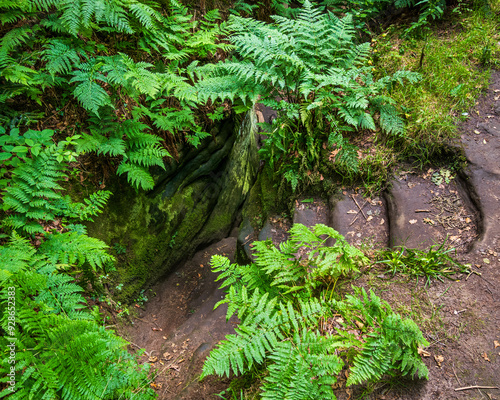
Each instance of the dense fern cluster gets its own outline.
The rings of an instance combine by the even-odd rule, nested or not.
[[[16,384],[14,393],[7,387],[0,394],[15,400],[59,398],[90,400],[124,398],[131,399],[150,399],[155,394],[146,386],[147,369],[139,369],[135,360],[125,349],[126,342],[98,324],[92,314],[86,309],[81,287],[75,284],[72,278],[59,272],[60,264],[50,260],[42,249],[36,249],[25,239],[14,233],[8,243],[0,247],[0,306],[1,314],[0,325],[2,333],[0,337],[1,354],[0,369],[4,383],[11,366],[15,367]],[[15,288],[15,330],[11,337],[7,309],[12,309],[13,302],[8,296],[8,288]],[[15,363],[9,363],[10,346],[14,342],[16,351]]]
[[[74,272],[77,267],[82,280],[96,282],[95,273],[113,265],[114,259],[107,251],[108,246],[100,240],[87,236],[85,226],[80,222],[89,220],[100,212],[111,193],[99,190],[81,203],[73,202],[69,196],[63,196],[60,182],[66,178],[65,156],[74,154],[65,144],[72,143],[71,139],[54,144],[31,148],[27,139],[27,148],[32,157],[23,157],[23,163],[16,163],[5,176],[7,183],[3,193],[2,244],[0,248],[0,369],[4,383],[14,366],[15,391],[10,391],[10,384],[0,392],[0,397],[8,395],[13,399],[38,399],[57,398],[80,399],[153,398],[153,392],[146,387],[147,369],[139,369],[136,360],[125,350],[126,342],[99,324],[98,313],[88,310],[81,288],[67,272]],[[9,357],[12,343],[15,348],[15,359]],[[41,137],[41,132],[32,131],[31,137]]]
[[[395,82],[402,83],[404,78],[415,83],[419,75],[408,71],[402,71],[375,81],[370,63],[370,43],[357,44],[351,14],[339,19],[331,13],[327,13],[306,1],[295,19],[273,15],[274,25],[247,18],[232,16],[230,20],[231,40],[239,54],[238,59],[204,67],[208,76],[197,85],[202,99],[238,99],[244,103],[259,101],[278,110],[278,118],[265,128],[268,139],[263,153],[271,163],[279,159],[282,174],[296,187],[296,174],[317,168],[322,144],[327,139],[330,145],[336,145],[341,152],[339,158],[353,170],[357,167],[355,148],[347,143],[342,134],[345,130],[364,129],[376,130],[377,123],[387,134],[402,135],[404,125],[392,99],[386,95],[386,89]]]
[[[210,58],[219,50],[228,50],[233,47],[218,40],[225,33],[225,25],[218,22],[220,18],[217,9],[208,13],[202,19],[194,20],[185,7],[173,0],[168,15],[153,1],[126,0],[69,1],[63,0],[27,0],[19,3],[0,2],[0,23],[13,26],[0,41],[0,78],[5,88],[0,95],[0,121],[12,128],[21,123],[18,111],[9,105],[16,96],[24,95],[41,104],[43,93],[48,88],[68,90],[89,115],[91,123],[82,130],[87,133],[82,139],[81,149],[122,158],[118,174],[126,174],[132,185],[151,190],[153,183],[147,167],[151,165],[163,166],[163,160],[168,154],[155,133],[163,132],[168,134],[185,136],[190,143],[197,145],[207,134],[194,115],[199,102],[194,86],[194,71],[200,59]],[[143,53],[150,62],[146,62],[137,50]]]
[[[360,251],[347,244],[344,238],[331,228],[319,224],[311,229],[295,223],[290,232],[290,239],[276,248],[268,241],[255,243],[256,264],[244,266],[230,263],[226,257],[212,256],[212,269],[220,274],[218,278],[227,289],[226,297],[215,306],[228,303],[227,318],[236,313],[240,321],[235,334],[229,336],[211,353],[204,365],[202,378],[210,374],[225,375],[246,373],[256,364],[266,364],[268,373],[264,379],[261,395],[263,399],[304,399],[335,398],[332,388],[341,370],[347,365],[350,369],[347,384],[351,385],[380,379],[385,374],[399,373],[410,376],[427,377],[428,372],[418,353],[418,347],[429,345],[415,323],[392,312],[391,307],[372,292],[368,294],[364,289],[354,288],[354,294],[339,300],[332,299],[337,280],[357,269],[357,264],[364,262],[365,258]],[[341,316],[341,324],[332,331],[324,327],[332,323],[334,315]],[[333,246],[325,246],[326,240],[336,240]],[[307,255],[298,257],[304,250]]]

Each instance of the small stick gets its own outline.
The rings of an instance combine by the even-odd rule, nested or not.
[[[149,357],[151,357],[151,355],[154,351],[154,350],[150,352],[147,352],[147,351],[136,344],[132,342],[128,342],[131,343],[129,344],[134,346],[140,350],[144,350],[144,353]]]
[[[423,212],[427,213],[431,212],[431,210],[418,209],[413,212],[418,213],[425,213]]]
[[[452,365],[452,369],[454,374],[456,378],[458,383],[461,384],[461,383],[455,371],[454,366],[454,362]]]
[[[466,387],[456,388],[453,390],[458,391],[459,391],[475,389],[496,389],[500,390],[500,388],[499,387],[487,386],[480,386],[476,385],[474,386],[470,386]]]
[[[360,207],[357,201],[353,195],[351,195],[351,197],[356,204],[360,211],[363,215],[365,219],[366,221],[367,219],[367,217],[362,209],[362,207]],[[364,202],[363,207],[366,205],[367,201],[365,201],[365,204]]]

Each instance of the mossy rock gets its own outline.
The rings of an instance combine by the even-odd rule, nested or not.
[[[184,152],[183,157],[177,163],[177,168],[170,168],[157,178],[158,185],[150,192],[137,191],[122,179],[118,178],[108,187],[114,194],[101,215],[88,225],[89,235],[102,239],[111,246],[116,243],[126,249],[125,254],[120,255],[114,279],[116,284],[123,283],[122,290],[116,294],[119,300],[129,302],[143,289],[167,274],[181,262],[193,254],[200,247],[227,236],[238,212],[255,180],[258,164],[255,136],[255,115],[250,112],[236,133],[232,123],[225,123],[218,134],[213,138],[206,140],[198,150]]]

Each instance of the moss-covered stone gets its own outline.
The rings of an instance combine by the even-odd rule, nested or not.
[[[234,132],[231,124],[225,124],[214,138],[206,140],[198,151],[184,151],[184,159],[180,158],[175,169],[170,168],[159,178],[157,188],[147,193],[133,189],[124,181],[118,178],[109,187],[113,194],[102,215],[87,227],[89,234],[103,240],[112,247],[115,242],[126,248],[126,253],[120,257],[115,276],[116,283],[123,283],[122,290],[117,295],[121,301],[131,301],[144,287],[165,275],[181,262],[195,252],[198,247],[227,236],[236,215],[254,182],[258,164],[255,139],[255,120],[252,112],[238,131]]]

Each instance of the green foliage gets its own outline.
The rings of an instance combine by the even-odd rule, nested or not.
[[[225,23],[219,23],[220,16],[216,10],[209,12],[202,18],[195,19],[184,6],[174,0],[170,2],[168,16],[153,1],[83,0],[72,2],[64,0],[48,0],[5,5],[0,4],[0,17],[9,21],[12,13],[23,19],[18,27],[11,27],[0,42],[0,78],[5,85],[0,95],[0,122],[16,127],[19,112],[12,105],[12,99],[18,96],[25,96],[42,106],[41,100],[45,89],[52,88],[64,91],[63,103],[72,102],[65,92],[71,92],[73,97],[90,117],[84,124],[82,131],[85,135],[81,149],[121,158],[118,173],[126,173],[129,181],[138,188],[151,189],[154,183],[148,169],[153,165],[163,167],[163,158],[170,156],[159,138],[171,135],[184,137],[196,147],[208,134],[196,116],[196,109],[200,104],[194,85],[195,73],[199,60],[212,58],[217,51],[228,51],[233,47],[218,38],[226,33]],[[137,49],[144,53],[148,61],[144,61]],[[145,131],[154,127],[154,133]]]
[[[394,101],[383,92],[404,78],[415,83],[419,75],[406,71],[399,71],[394,75],[375,80],[369,63],[370,43],[356,44],[352,16],[348,14],[340,19],[329,13],[325,13],[306,1],[296,19],[273,15],[274,24],[268,24],[251,19],[231,16],[229,28],[234,32],[230,38],[240,58],[202,68],[210,75],[197,84],[199,96],[204,100],[228,99],[232,101],[237,100],[243,103],[259,101],[277,110],[278,118],[270,125],[264,125],[265,134],[269,137],[262,153],[272,164],[276,163],[279,171],[295,187],[306,171],[317,169],[320,158],[320,150],[326,138],[341,151],[340,157],[344,163],[353,169],[357,167],[356,148],[347,144],[342,134],[346,130],[376,130],[376,117],[383,131],[390,135],[403,136],[403,122],[397,111]]]
[[[121,397],[129,399],[153,399],[152,390],[146,388],[147,368],[139,369],[135,360],[125,349],[126,342],[98,324],[85,306],[85,300],[80,293],[82,289],[68,276],[58,272],[59,266],[47,259],[43,251],[35,248],[29,242],[14,233],[9,243],[0,247],[0,283],[3,289],[0,293],[1,326],[2,334],[0,341],[2,348],[0,370],[4,378],[13,366],[16,377],[15,393],[4,387],[0,395],[15,399],[36,399],[59,398],[82,399],[115,399]],[[9,362],[10,344],[14,344],[16,350],[15,363]],[[14,326],[8,323],[15,320]]]
[[[453,279],[456,274],[470,272],[468,266],[459,263],[453,259],[450,255],[456,249],[446,247],[446,240],[441,244],[431,245],[427,251],[416,249],[410,249],[402,246],[396,249],[384,250],[379,252],[378,256],[379,260],[378,263],[383,264],[393,275],[399,273],[418,278],[423,277],[426,281],[426,285],[429,285],[433,279],[437,279],[443,282],[443,278]]]
[[[405,110],[407,139],[399,141],[401,146],[397,150],[415,158],[422,164],[428,162],[431,157],[443,155],[438,153],[441,148],[459,133],[457,129],[459,121],[464,119],[463,113],[469,111],[488,84],[490,69],[481,67],[482,49],[489,46],[498,38],[498,21],[494,16],[479,13],[467,13],[451,23],[456,27],[443,36],[437,32],[430,32],[425,39],[415,38],[410,40],[400,41],[401,32],[392,29],[377,38],[375,48],[378,54],[376,62],[377,69],[381,75],[392,73],[403,66],[419,71],[423,78],[420,85],[396,86],[390,94]],[[498,48],[491,56],[491,66],[500,59],[500,52]],[[414,55],[424,56],[420,67],[420,57]]]
[[[330,290],[339,278],[357,270],[357,264],[367,261],[361,252],[348,244],[336,231],[323,225],[317,225],[311,229],[297,223],[291,228],[289,240],[276,248],[268,241],[255,243],[255,264],[243,266],[231,264],[226,257],[212,256],[212,268],[223,282],[221,286],[227,288],[226,297],[215,306],[228,303],[227,319],[236,313],[240,322],[233,335],[228,335],[205,361],[201,378],[213,374],[219,375],[242,374],[252,369],[254,365],[265,365],[267,372],[262,388],[262,399],[295,398],[299,399],[335,398],[332,388],[346,361],[350,367],[348,385],[379,379],[385,374],[393,374],[397,371],[403,375],[427,377],[428,371],[418,355],[418,347],[428,345],[414,322],[393,313],[389,306],[371,291],[368,295],[364,289],[354,288],[354,295],[347,295],[345,300],[331,300],[334,288]],[[325,329],[326,324],[332,323],[334,314],[342,316],[343,324],[334,330]],[[335,243],[330,247],[325,245],[327,240]]]
[[[139,368],[137,362],[126,350],[126,342],[99,324],[96,313],[91,313],[82,294],[83,290],[67,272],[78,275],[81,280],[96,283],[94,276],[97,271],[113,264],[114,258],[106,252],[108,246],[100,240],[86,236],[86,228],[79,223],[98,214],[110,196],[110,192],[98,191],[80,203],[73,202],[69,196],[62,196],[60,182],[66,178],[66,163],[72,161],[77,153],[73,151],[78,137],[69,137],[55,145],[50,141],[53,131],[28,131],[22,136],[17,129],[12,129],[9,136],[2,136],[3,154],[10,154],[4,173],[3,208],[0,253],[0,344],[2,348],[0,367],[3,383],[7,382],[9,373],[15,375],[15,391],[11,391],[11,384],[3,385],[0,396],[15,399],[115,399],[120,397],[134,399],[153,399],[155,394],[147,385],[148,368]],[[13,143],[26,150],[17,150],[7,143]],[[15,357],[11,357],[11,349],[14,345]]]
[[[321,3],[326,6],[331,7],[337,12],[348,12],[353,14],[356,28],[370,34],[370,30],[367,23],[372,19],[376,18],[382,14],[390,7],[401,8],[419,8],[420,13],[417,21],[413,22],[405,31],[405,35],[412,33],[420,34],[423,29],[427,28],[431,20],[440,19],[443,15],[446,8],[446,0],[423,0],[421,1],[415,0],[326,0]]]

